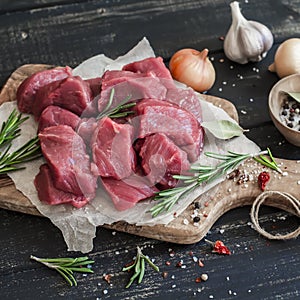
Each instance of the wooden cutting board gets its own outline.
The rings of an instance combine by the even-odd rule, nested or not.
[[[251,205],[254,199],[262,192],[259,187],[257,181],[258,174],[265,169],[262,165],[258,164],[252,160],[249,160],[239,167],[240,174],[232,179],[227,179],[221,183],[210,192],[194,200],[184,212],[167,225],[143,226],[137,226],[122,222],[118,222],[111,225],[107,225],[104,227],[133,234],[175,243],[184,244],[190,244],[201,240],[219,217],[229,210],[240,206]],[[285,177],[279,174],[270,170],[271,178],[267,186],[266,190],[272,190],[289,193],[297,198],[300,194],[300,164],[290,160],[276,159],[281,168],[285,173]],[[28,214],[40,216],[41,215],[38,211],[22,193],[16,190],[14,184],[9,177],[4,176],[0,178],[0,208],[16,211]],[[53,66],[47,65],[29,65],[22,66],[13,72],[0,93],[0,105],[7,101],[12,101],[16,99],[16,92],[19,85],[26,77],[38,71],[53,68]],[[207,95],[203,95],[206,101],[224,109],[232,118],[238,121],[238,115],[236,109],[232,103],[224,99]],[[297,215],[295,210],[287,201],[274,197],[266,200],[265,204],[279,208]],[[198,202],[197,214],[200,218],[200,222],[194,222],[195,212],[195,203]]]

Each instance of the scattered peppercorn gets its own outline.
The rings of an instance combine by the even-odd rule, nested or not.
[[[200,217],[197,216],[193,218],[193,222],[198,223],[200,221]]]
[[[195,202],[194,205],[195,209],[199,209],[200,207],[200,203],[199,202]]]

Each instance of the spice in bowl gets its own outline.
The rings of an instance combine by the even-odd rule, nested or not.
[[[280,112],[280,118],[283,123],[284,124],[290,128],[299,131],[300,129],[300,103],[298,102],[288,94],[286,94],[286,97],[282,105]]]
[[[283,78],[276,83],[272,88],[269,94],[269,112],[272,120],[275,126],[286,139],[287,141],[296,146],[300,147],[300,89],[299,91],[300,83],[300,74],[294,74]]]

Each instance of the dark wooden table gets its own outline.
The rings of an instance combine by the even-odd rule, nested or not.
[[[249,216],[250,206],[230,211],[220,218],[211,230],[207,239],[214,240],[221,239],[234,253],[230,256],[222,256],[211,253],[210,245],[203,241],[190,245],[177,245],[98,228],[93,251],[88,255],[95,260],[93,275],[77,275],[78,287],[70,288],[58,274],[30,260],[31,254],[43,257],[72,256],[79,254],[67,252],[61,233],[48,219],[0,209],[0,299],[90,299],[300,299],[300,240],[270,241],[265,239],[252,229]],[[168,61],[173,53],[180,48],[189,47],[201,50],[205,47],[209,48],[217,74],[217,80],[209,94],[229,99],[236,105],[242,127],[251,129],[247,136],[262,148],[271,147],[274,156],[294,160],[300,160],[300,149],[286,142],[273,125],[268,114],[267,100],[270,89],[278,80],[277,76],[267,71],[267,67],[273,60],[274,54],[280,42],[291,37],[300,37],[300,0],[262,0],[240,1],[243,12],[248,19],[258,20],[268,26],[274,35],[275,44],[263,62],[240,66],[227,60],[223,52],[223,43],[220,37],[225,35],[231,22],[229,1],[214,0],[208,1],[181,0],[167,1],[125,1],[41,0],[25,1],[0,1],[0,81],[1,87],[13,70],[26,63],[39,63],[75,66],[83,60],[98,53],[103,53],[112,58],[124,54],[144,36],[148,38],[156,53]],[[144,280],[139,286],[135,284],[129,289],[124,289],[130,275],[120,270],[136,254],[136,246],[140,246],[168,276],[164,278],[148,268]],[[299,218],[271,208],[263,208],[261,214],[261,225],[274,233],[292,230],[299,226]],[[194,280],[204,273],[208,274],[208,281],[198,283]],[[204,266],[200,268],[193,260],[191,254],[203,260]],[[112,274],[111,285],[103,280],[103,274]],[[175,265],[182,260],[186,268],[180,268]],[[170,255],[171,248],[175,256]]]

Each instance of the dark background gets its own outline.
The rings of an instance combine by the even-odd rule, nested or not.
[[[0,81],[1,87],[15,68],[27,63],[39,63],[75,66],[91,56],[101,53],[113,58],[124,54],[146,35],[158,57],[162,56],[166,63],[177,49],[189,47],[201,50],[208,47],[217,75],[216,83],[208,93],[234,102],[239,114],[241,126],[250,130],[246,135],[262,148],[270,147],[275,157],[300,160],[300,149],[286,142],[270,120],[267,103],[269,90],[278,80],[277,76],[266,69],[273,61],[275,51],[280,43],[287,38],[299,37],[300,27],[300,0],[294,0],[252,0],[239,2],[245,18],[261,22],[270,28],[276,42],[263,62],[238,65],[227,60],[223,52],[223,41],[219,38],[226,34],[231,23],[229,1],[212,0],[178,1],[45,1],[0,1]],[[4,210],[0,210],[0,299],[58,299],[62,297],[69,299],[186,299],[194,298],[213,299],[300,299],[300,251],[299,240],[281,241],[268,241],[252,229],[249,216],[250,206],[232,210],[219,219],[207,237],[211,240],[222,239],[233,252],[232,256],[221,256],[211,253],[210,245],[202,241],[192,245],[177,245],[98,228],[93,251],[88,255],[96,261],[93,267],[95,273],[87,276],[77,275],[78,287],[70,288],[57,273],[29,260],[31,254],[43,257],[77,256],[81,253],[69,253],[59,230],[47,219]],[[122,267],[131,261],[138,245],[144,248],[143,252],[153,258],[162,271],[169,272],[166,279],[148,268],[143,282],[138,287],[135,283],[130,289],[124,289],[130,275],[121,271]],[[262,208],[260,224],[273,233],[292,230],[299,226],[299,219],[284,212],[269,208]],[[204,267],[199,267],[193,260],[190,252],[203,259]],[[195,279],[205,272],[210,277],[206,282],[196,283]],[[113,274],[110,286],[101,276],[107,273]],[[186,269],[175,267],[180,259],[186,264]],[[170,248],[175,251],[175,257],[169,257]],[[165,261],[170,261],[171,265],[167,266]]]

